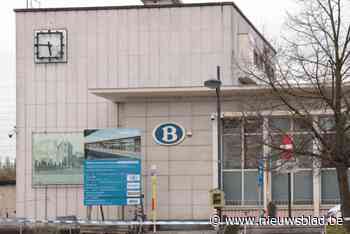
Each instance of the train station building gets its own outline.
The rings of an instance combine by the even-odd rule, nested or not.
[[[258,160],[271,152],[268,147],[257,143],[266,136],[266,123],[285,128],[295,136],[301,136],[305,133],[297,119],[290,118],[287,111],[271,109],[274,99],[268,90],[240,72],[239,64],[248,63],[264,72],[273,70],[272,63],[261,63],[261,56],[273,57],[275,50],[233,2],[214,3],[183,4],[179,1],[169,1],[165,4],[158,4],[145,0],[145,5],[135,6],[88,7],[84,8],[16,9],[17,146],[16,216],[37,219],[53,219],[60,216],[87,217],[87,210],[83,203],[84,193],[82,179],[83,143],[81,137],[85,129],[122,128],[141,128],[142,176],[145,212],[149,216],[151,208],[151,189],[150,168],[155,164],[158,179],[157,202],[157,215],[159,219],[207,219],[214,211],[209,201],[209,191],[218,187],[218,161],[217,120],[222,122],[222,149],[223,159],[222,182],[226,201],[224,212],[231,215],[254,216],[272,200],[277,205],[281,215],[286,214],[287,194],[286,175],[264,170],[263,183],[259,185],[258,174]],[[294,214],[318,215],[339,202],[334,169],[315,169],[312,162],[305,161],[304,165],[292,174],[292,205]],[[170,145],[163,144],[155,139],[154,130],[163,123],[175,123],[184,129],[181,141]],[[222,115],[217,117],[215,91],[204,86],[205,80],[217,78],[217,66],[220,66]],[[132,217],[133,207],[105,206],[105,218],[119,219],[123,216]],[[93,209],[92,219],[100,219],[99,209]],[[254,115],[258,110],[263,110],[263,115]]]

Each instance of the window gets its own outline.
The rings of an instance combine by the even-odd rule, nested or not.
[[[296,205],[307,204],[313,204],[313,178],[311,170],[301,170],[291,174],[291,185],[292,199],[292,203]],[[272,199],[275,204],[288,204],[288,175],[284,174],[272,173]]]
[[[259,198],[259,188],[257,182],[259,160],[264,157],[269,159],[268,162],[272,169],[271,180],[271,190],[272,200],[277,204],[288,204],[288,181],[287,174],[283,174],[278,171],[278,161],[281,157],[283,151],[279,149],[282,144],[283,137],[287,135],[292,139],[293,151],[293,155],[297,159],[298,169],[292,173],[291,181],[292,201],[294,205],[305,205],[313,203],[313,161],[311,154],[316,150],[322,152],[327,160],[327,156],[332,146],[334,148],[334,119],[329,116],[314,117],[320,121],[313,121],[308,118],[294,118],[287,116],[273,116],[261,118],[257,117],[243,117],[237,118],[223,119],[223,188],[225,192],[226,204],[240,206],[245,205],[259,205],[263,199],[262,194]],[[320,161],[321,169],[319,174],[321,186],[321,204],[339,204],[339,190],[334,162],[329,155],[329,160]],[[317,145],[309,124],[316,124],[326,140],[324,145],[316,149]],[[267,139],[271,147],[263,147],[264,144],[263,139]],[[350,169],[348,173],[350,185]],[[264,120],[268,123],[264,126]]]
[[[313,202],[313,177],[311,169],[306,171],[300,171],[296,173],[294,173],[293,182],[293,199],[292,199],[294,204],[312,204]]]
[[[288,179],[287,174],[280,173],[281,163],[280,159],[283,153],[283,152],[280,148],[283,144],[283,140],[286,135],[292,139],[293,155],[296,159],[298,170],[292,173],[291,183],[292,199],[293,204],[312,204],[313,200],[313,178],[312,171],[313,161],[308,152],[311,153],[313,149],[313,139],[311,134],[308,130],[307,124],[311,122],[310,120],[306,119],[283,117],[269,117],[269,124],[270,156],[272,167],[275,171],[272,175],[272,200],[277,204],[288,204]]]
[[[228,205],[257,205],[262,201],[257,192],[258,159],[262,157],[262,119],[250,117],[246,118],[227,119],[223,120],[223,169],[223,185],[225,193],[226,203]]]
[[[322,169],[321,172],[321,203],[324,204],[337,204],[340,202],[339,195],[339,191],[335,169]]]
[[[286,174],[279,174],[275,173],[273,174],[272,175],[272,199],[275,204],[286,204],[286,203],[288,200],[288,186],[287,188],[288,182],[288,178]]]

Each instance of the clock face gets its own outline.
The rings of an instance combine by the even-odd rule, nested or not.
[[[35,31],[34,46],[35,55],[34,59],[36,63],[48,63],[67,62],[67,54],[66,56],[67,48],[66,43],[67,39],[65,30],[41,30],[39,31]]]

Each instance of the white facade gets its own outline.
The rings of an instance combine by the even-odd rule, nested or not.
[[[245,18],[233,3],[215,3],[211,4],[190,4],[182,5],[114,7],[57,9],[16,9],[17,56],[16,61],[17,91],[17,181],[16,202],[17,216],[39,219],[70,215],[76,215],[82,218],[86,218],[86,209],[83,205],[83,186],[61,185],[35,188],[32,184],[32,134],[38,132],[81,132],[85,129],[125,127],[141,128],[144,132],[142,139],[143,166],[145,202],[146,211],[150,212],[150,182],[148,169],[153,165],[157,165],[159,177],[159,198],[158,217],[165,219],[207,219],[212,210],[209,205],[208,191],[215,187],[216,175],[215,133],[211,118],[216,109],[213,93],[202,86],[206,79],[216,78],[216,66],[221,65],[224,94],[230,96],[233,91],[244,94],[245,87],[240,87],[238,81],[236,63],[244,58],[252,59],[253,44],[262,45],[271,49],[267,43]],[[34,31],[41,29],[64,29],[68,32],[67,63],[56,63],[38,64],[34,62],[34,48],[33,43]],[[192,133],[192,137],[187,137],[181,144],[171,147],[158,146],[152,139],[152,128],[165,121],[173,121],[179,123]],[[235,98],[223,102],[224,111],[239,111],[242,100]],[[121,218],[121,210],[114,207],[105,207],[106,216],[112,218]],[[96,209],[92,218],[99,217]]]

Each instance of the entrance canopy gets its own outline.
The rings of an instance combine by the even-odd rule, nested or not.
[[[102,97],[108,100],[115,102],[122,102],[128,99],[133,98],[155,98],[178,97],[189,97],[212,96],[216,96],[215,90],[212,90],[205,87],[151,87],[149,88],[99,88],[89,89],[89,92],[97,96]],[[221,89],[222,96],[237,96],[248,95],[254,93],[254,95],[265,93],[269,92],[269,88],[265,86],[233,86],[225,87],[224,85]]]

